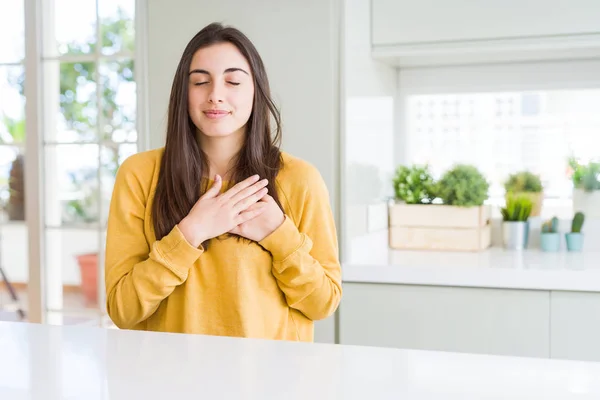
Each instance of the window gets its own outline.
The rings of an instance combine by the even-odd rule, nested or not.
[[[137,37],[135,33],[136,5],[143,11],[143,3],[135,0],[46,0],[31,2],[13,0],[3,2],[0,20],[0,165],[0,263],[13,282],[28,283],[30,299],[28,316],[35,322],[65,323],[95,320],[104,315],[103,251],[109,205],[116,171],[125,158],[140,150],[138,101],[140,89],[136,83],[141,72],[135,59]],[[26,203],[42,211],[40,222],[37,215],[25,216]],[[25,186],[25,176],[34,178]],[[30,72],[36,79],[29,80]]]
[[[23,1],[10,1],[3,5],[0,17],[0,47],[0,199],[1,221],[24,221],[23,183],[23,169],[25,134],[24,67],[23,63],[25,50],[24,42],[24,6]]]
[[[24,57],[25,53],[25,21],[23,0],[2,1],[0,16],[0,213],[0,265],[11,283],[27,283],[29,279],[27,252],[28,252],[28,232],[25,221],[25,128],[25,97],[24,93],[25,75]],[[5,306],[13,302],[0,281],[0,305]],[[22,300],[17,308],[26,308]],[[14,317],[9,312],[7,316]],[[14,318],[18,317],[15,312]]]
[[[504,91],[500,92],[414,95],[407,97],[407,124],[406,153],[408,163],[430,164],[433,174],[439,176],[454,163],[468,163],[477,166],[487,177],[490,182],[490,202],[496,204],[502,202],[504,191],[503,183],[509,174],[521,170],[529,170],[541,176],[548,205],[557,207],[570,208],[573,185],[568,175],[568,158],[573,156],[587,162],[600,156],[600,116],[597,109],[600,102],[600,89],[574,89],[569,90],[517,91]]]
[[[47,0],[46,7],[53,5],[53,12],[45,13],[42,23],[45,40],[42,57],[43,79],[43,124],[44,192],[46,257],[48,297],[48,311],[64,313],[86,309],[103,309],[102,284],[102,261],[106,224],[114,179],[118,167],[125,158],[138,151],[136,120],[136,91],[134,49],[134,24],[135,0]],[[62,296],[51,296],[61,290],[65,290]],[[79,292],[80,296],[73,296],[73,287]]]

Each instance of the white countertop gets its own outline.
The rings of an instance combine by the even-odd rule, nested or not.
[[[43,325],[0,322],[0,400],[39,400],[80,399],[90,400],[239,399],[249,400],[364,399],[448,400],[531,399],[600,399],[600,363],[462,354],[320,344],[297,343],[174,334],[164,334],[84,327]]]
[[[342,269],[344,282],[352,282],[427,285],[545,290],[584,291],[600,292],[600,251],[586,251],[581,253],[562,251],[554,253],[543,252],[537,248],[523,251],[509,251],[502,248],[492,248],[479,252],[411,251],[392,250],[387,247],[386,232],[378,235],[371,235],[356,239],[351,244],[349,260],[343,263]]]

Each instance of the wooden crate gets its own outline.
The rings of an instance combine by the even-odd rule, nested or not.
[[[481,251],[491,246],[491,210],[489,206],[469,207],[461,207],[442,205],[421,205],[391,204],[389,218],[389,246],[394,249],[413,250]]]

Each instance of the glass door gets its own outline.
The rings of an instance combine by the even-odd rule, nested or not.
[[[28,231],[25,221],[25,165],[26,161],[25,142],[25,67],[24,63],[25,53],[25,33],[24,0],[13,0],[3,3],[0,15],[0,76],[0,320],[9,320],[16,321],[26,319],[27,299],[27,284],[29,279],[28,260]]]
[[[135,26],[135,0],[45,0],[43,8],[42,84],[43,100],[42,168],[43,228],[44,285],[47,321],[54,324],[101,323],[105,315],[103,254],[109,203],[116,170],[125,158],[138,151],[136,67],[134,62]]]

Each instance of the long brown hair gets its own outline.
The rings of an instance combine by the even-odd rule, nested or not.
[[[152,211],[154,229],[157,241],[165,236],[186,216],[202,194],[207,190],[207,185],[202,183],[208,172],[208,164],[206,156],[198,144],[196,127],[189,116],[188,105],[188,81],[191,61],[197,50],[211,45],[228,42],[236,46],[249,63],[255,87],[252,110],[247,125],[244,145],[236,158],[230,181],[232,185],[256,174],[268,180],[268,192],[281,208],[276,189],[275,178],[283,165],[279,148],[281,140],[281,129],[280,114],[271,97],[270,88],[264,64],[257,50],[250,40],[239,30],[216,23],[212,23],[201,30],[188,43],[183,53],[174,76],[169,103],[166,142],[162,158]],[[274,135],[271,129],[271,116],[274,121]]]

